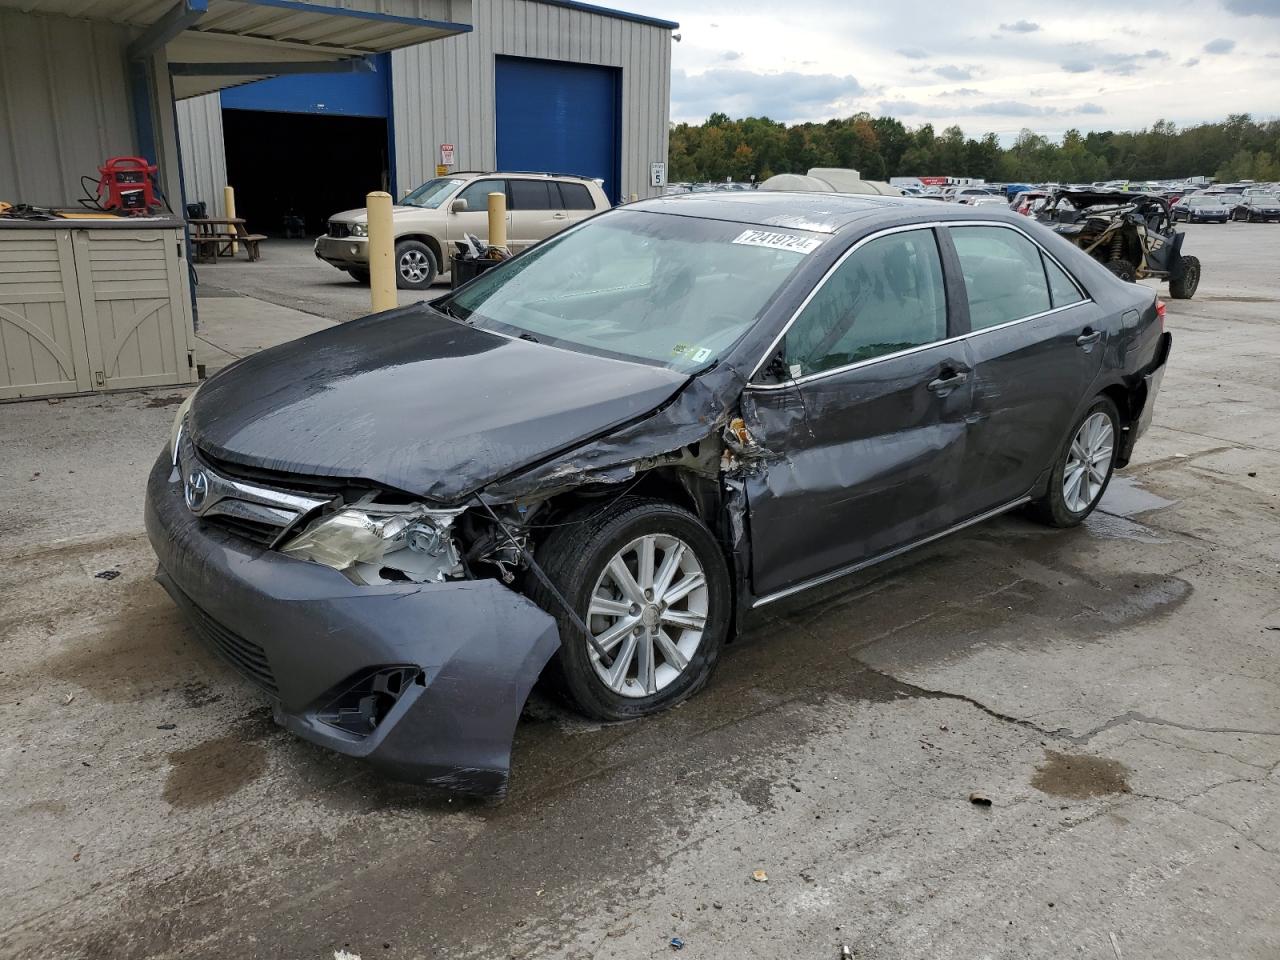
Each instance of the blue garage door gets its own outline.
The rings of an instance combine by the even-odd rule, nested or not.
[[[501,171],[536,171],[574,174],[603,179],[606,193],[614,204],[619,201],[620,177],[620,132],[619,111],[620,73],[617,69],[552,61],[499,56],[496,67],[497,165]]]
[[[322,73],[281,76],[223,90],[221,94],[222,108],[327,115],[357,116],[390,118],[389,80],[390,76],[390,55],[381,53],[375,59],[375,71],[366,73]]]

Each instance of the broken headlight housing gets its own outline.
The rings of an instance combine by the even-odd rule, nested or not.
[[[367,225],[363,223],[354,223],[349,226],[350,237],[367,237]]]
[[[443,510],[429,508],[421,504],[395,505],[379,504],[370,497],[318,519],[280,547],[281,552],[298,559],[320,563],[342,572],[355,583],[378,584],[400,582],[436,582],[464,575],[463,567],[452,529],[453,522],[466,508]]]

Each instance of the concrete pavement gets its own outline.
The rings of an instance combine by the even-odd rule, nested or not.
[[[1280,228],[1232,224],[1191,227],[1188,248],[1206,261],[1202,293],[1168,308],[1176,345],[1152,430],[1101,511],[1076,531],[1050,531],[1010,515],[777,607],[755,620],[702,694],[669,714],[638,723],[595,726],[535,697],[517,734],[512,795],[502,806],[455,802],[390,782],[274,728],[263,701],[201,648],[158,586],[140,522],[142,479],[165,440],[178,390],[0,406],[0,718],[8,735],[0,746],[0,857],[8,883],[0,907],[0,956],[17,958],[330,957],[341,948],[364,957],[659,957],[678,935],[686,958],[837,957],[843,943],[865,958],[1272,959],[1280,953],[1280,395]]]

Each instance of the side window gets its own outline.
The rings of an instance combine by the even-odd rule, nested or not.
[[[1056,308],[1083,301],[1084,297],[1065,271],[1048,257],[1043,256],[1044,266],[1048,277],[1052,304]]]
[[[506,190],[506,181],[498,179],[486,179],[474,181],[461,192],[456,199],[466,200],[468,205],[468,212],[485,212],[488,208],[488,194],[496,192],[503,194]]]
[[[510,193],[510,208],[516,211],[526,211],[560,209],[557,203],[553,205],[550,189],[551,185],[549,181],[537,180],[513,179],[509,181]]]
[[[578,183],[569,183],[561,181],[558,185],[563,202],[563,209],[570,210],[593,210],[594,206],[590,193],[585,185]]]
[[[933,230],[923,229],[883,236],[860,247],[830,274],[787,333],[784,348],[784,359],[793,376],[811,374],[942,340],[947,337],[946,300],[939,253]]]
[[[977,331],[1044,312],[1050,309],[1050,295],[1039,249],[1029,240],[1014,230],[998,227],[967,226],[950,228],[959,258],[969,301],[971,329]]]

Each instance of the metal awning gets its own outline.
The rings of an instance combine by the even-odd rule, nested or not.
[[[139,29],[133,52],[144,56],[164,46],[173,72],[174,95],[183,98],[279,74],[328,69],[363,69],[359,62],[335,67],[336,61],[358,61],[367,56],[471,31],[471,0],[249,0],[0,0],[0,6],[35,14],[62,16],[119,24]]]

